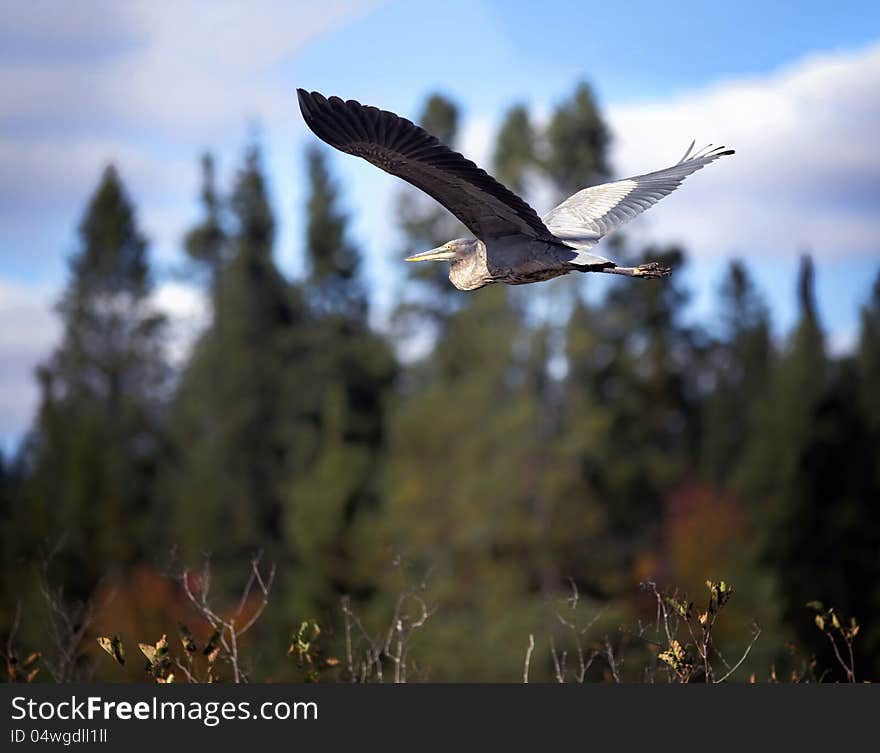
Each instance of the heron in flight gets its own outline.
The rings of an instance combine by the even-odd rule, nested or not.
[[[393,113],[365,105],[298,89],[299,104],[306,123],[319,138],[343,152],[358,156],[417,187],[439,202],[463,223],[475,237],[451,240],[439,247],[407,257],[406,261],[450,261],[449,279],[458,290],[472,291],[495,281],[515,285],[547,280],[573,271],[611,273],[643,278],[666,277],[671,271],[654,262],[635,267],[623,267],[590,251],[603,237],[647,209],[680,185],[685,177],[734,150],[710,146],[695,152],[693,142],[679,162],[663,170],[579,190],[541,218],[526,202],[479,167],[412,122]]]

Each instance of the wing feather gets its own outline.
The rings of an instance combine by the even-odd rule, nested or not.
[[[476,236],[484,240],[520,234],[536,239],[552,241],[553,236],[532,207],[469,160],[448,148],[437,139],[408,120],[389,112],[336,97],[327,98],[316,92],[311,93],[297,89],[300,106],[305,122],[318,137],[341,151],[363,158],[383,170],[399,177],[425,192],[444,206]]]
[[[677,188],[687,176],[725,155],[733,154],[734,150],[723,147],[708,147],[693,153],[693,142],[678,163],[666,169],[584,189],[573,195],[546,214],[542,219],[549,230],[567,245],[587,251],[604,236],[648,209]]]

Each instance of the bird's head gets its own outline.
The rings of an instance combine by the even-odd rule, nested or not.
[[[454,239],[436,248],[407,257],[405,261],[411,262],[432,261],[447,261],[462,260],[473,254],[476,250],[478,241],[475,239]]]

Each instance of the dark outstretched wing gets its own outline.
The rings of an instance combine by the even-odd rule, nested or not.
[[[553,240],[552,235],[532,207],[469,160],[450,149],[429,133],[402,117],[352,100],[346,101],[334,96],[328,99],[316,92],[309,93],[298,88],[299,103],[306,123],[318,137],[341,151],[361,157],[387,172],[403,179],[425,192],[448,209],[476,236],[484,240],[523,233],[531,238]]]

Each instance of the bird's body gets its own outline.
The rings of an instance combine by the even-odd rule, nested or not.
[[[409,182],[437,200],[473,232],[476,238],[451,240],[438,248],[408,257],[407,261],[450,261],[449,280],[461,291],[475,290],[493,282],[517,285],[548,280],[574,271],[610,273],[649,278],[668,276],[669,271],[654,262],[633,268],[617,266],[613,261],[591,253],[591,248],[607,234],[645,210],[679,186],[685,177],[720,157],[734,152],[723,147],[692,152],[693,143],[679,162],[665,170],[583,189],[540,218],[531,206],[471,162],[411,122],[392,113],[364,105],[298,89],[299,103],[307,125],[323,140],[342,151],[362,157],[378,167]]]
[[[577,252],[564,245],[541,240],[535,240],[525,236],[516,235],[490,240],[486,243],[477,239],[461,239],[451,242],[456,250],[456,256],[450,260],[449,280],[460,290],[474,290],[492,282],[500,282],[513,285],[517,285],[548,280],[576,270],[588,271],[590,267],[576,265],[571,261],[577,257]]]

